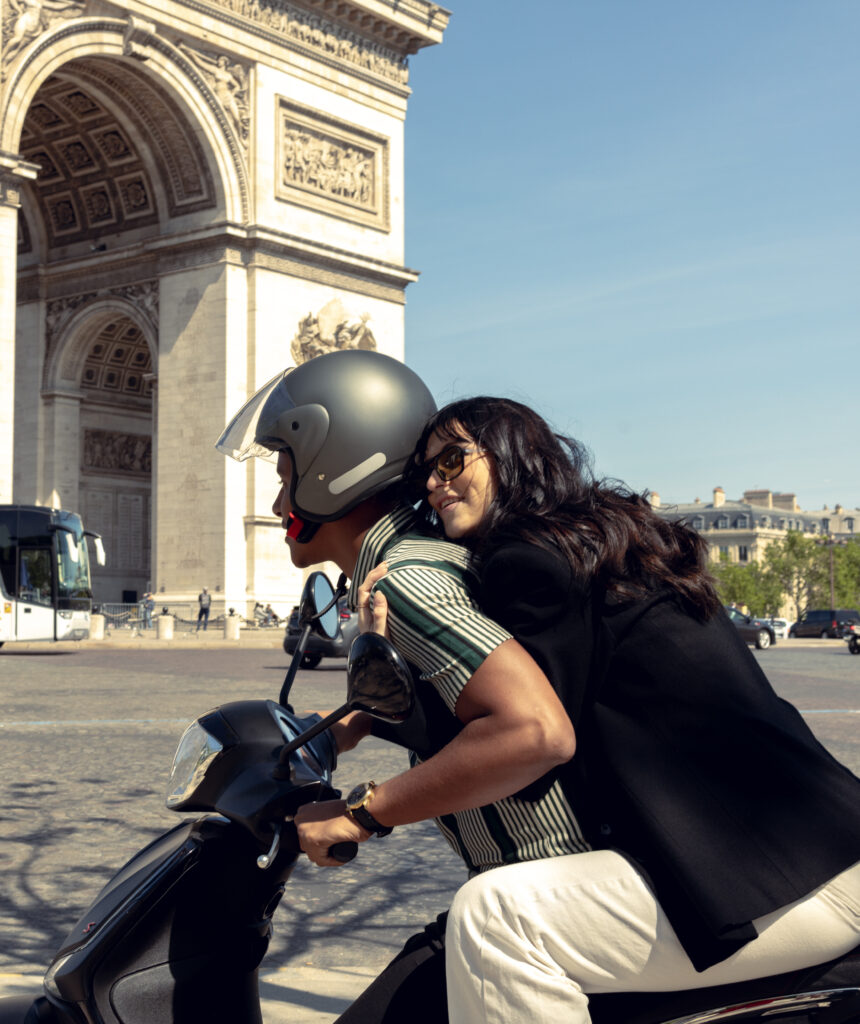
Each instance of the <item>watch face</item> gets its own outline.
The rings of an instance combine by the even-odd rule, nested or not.
[[[355,808],[361,806],[367,795],[371,787],[369,783],[364,783],[355,787],[349,794],[346,799],[347,808]]]

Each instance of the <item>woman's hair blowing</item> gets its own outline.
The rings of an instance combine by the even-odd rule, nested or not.
[[[673,589],[693,613],[705,619],[721,605],[706,565],[707,546],[699,534],[683,524],[665,520],[654,513],[647,499],[616,481],[594,480],[587,451],[578,441],[557,434],[531,409],[510,399],[481,396],[455,401],[437,412],[426,425],[416,449],[416,462],[423,461],[428,440],[434,432],[455,442],[466,435],[489,454],[496,492],[479,530],[470,541],[480,555],[513,538],[561,549],[580,579],[601,584],[611,596],[621,600],[635,598],[659,588]]]

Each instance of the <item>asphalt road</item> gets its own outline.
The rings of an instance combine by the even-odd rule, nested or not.
[[[57,646],[25,651],[8,644],[0,656],[0,972],[40,970],[106,879],[140,847],[178,820],[162,803],[176,742],[189,721],[215,705],[233,699],[277,696],[287,661],[278,649],[130,649]],[[362,845],[357,860],[342,869],[322,870],[302,861],[294,873],[276,918],[276,935],[264,966],[275,967],[290,961],[327,969],[384,965],[406,937],[443,910],[465,874],[431,824],[398,829],[392,836]],[[845,644],[835,641],[800,641],[755,653],[777,691],[803,711],[812,729],[836,757],[860,775],[860,657],[850,657]],[[339,776],[343,790],[370,778],[380,780],[406,768],[404,753],[372,739],[342,759]],[[345,685],[343,662],[327,661],[316,671],[298,673],[293,700],[298,710],[328,709],[342,703]]]

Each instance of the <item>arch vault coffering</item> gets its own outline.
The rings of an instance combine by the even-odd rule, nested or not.
[[[35,181],[26,187],[27,200],[22,211],[19,253],[30,252],[35,238],[42,241],[41,259],[50,263],[62,250],[81,242],[101,245],[103,239],[132,231],[137,238],[156,236],[168,227],[171,219],[216,207],[215,188],[208,162],[196,136],[169,99],[135,71],[108,60],[84,59],[72,62],[46,80],[38,90],[22,124],[20,151],[25,160],[40,167]]]

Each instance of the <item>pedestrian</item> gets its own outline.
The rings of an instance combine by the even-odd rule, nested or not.
[[[144,629],[152,629],[152,615],[154,610],[155,604],[154,598],[151,592],[146,592],[143,596],[142,608],[144,624]]]
[[[199,632],[202,621],[204,631],[207,630],[211,601],[211,597],[206,587],[203,587],[201,592],[198,596],[198,603],[199,607],[197,619],[197,626],[195,632]]]

